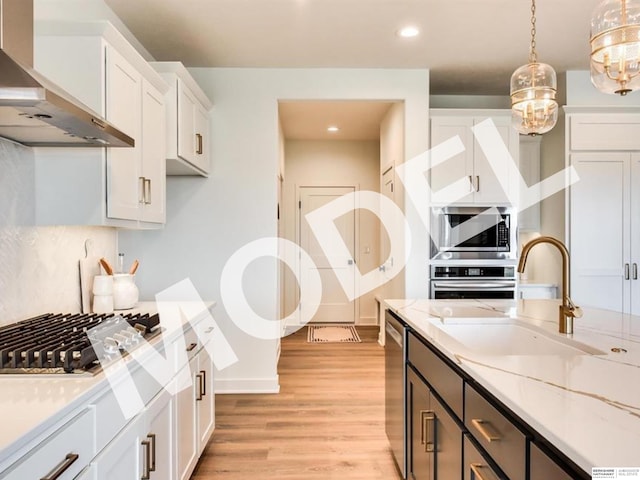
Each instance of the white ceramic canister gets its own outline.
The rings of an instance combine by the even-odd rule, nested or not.
[[[111,295],[95,295],[94,293],[93,300],[92,309],[94,313],[102,314],[103,313],[112,313],[114,309],[114,297]]]
[[[114,309],[119,310],[130,309],[136,306],[139,296],[139,291],[134,281],[134,275],[128,274],[113,274],[113,293]]]
[[[109,275],[96,275],[93,279],[92,294],[93,292],[92,311],[95,313],[112,313],[114,309],[113,290],[113,276]]]

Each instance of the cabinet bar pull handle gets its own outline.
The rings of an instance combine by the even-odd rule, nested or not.
[[[141,445],[145,447],[145,463],[144,472],[140,480],[150,480],[150,473],[151,455],[150,440],[145,440],[141,442]]]
[[[203,138],[201,134],[197,133],[196,134],[196,141],[197,145],[196,154],[203,154]]]
[[[201,395],[202,397],[206,396],[206,371],[202,370],[200,372],[202,376],[201,379]]]
[[[425,452],[431,452],[435,451],[435,429],[428,426],[435,421],[435,412],[428,410],[424,410],[420,412],[422,424],[421,435],[421,442],[425,447]]]
[[[210,327],[206,330],[205,329],[204,333],[211,333],[214,329],[214,327],[212,326]]]
[[[197,373],[196,377],[198,381],[198,390],[197,394],[196,401],[200,401],[203,399],[202,388],[202,375],[198,374]]]
[[[489,478],[484,476],[480,470],[483,469],[487,468],[486,466],[479,463],[471,463],[470,466],[470,470],[472,474],[471,478],[475,480],[489,480]]]
[[[145,177],[140,176],[138,179],[139,183],[139,198],[138,202],[141,204],[145,203]]]
[[[480,190],[480,183],[479,176],[476,176],[476,192],[479,192]]]
[[[470,175],[468,176],[469,180],[469,183],[470,187],[469,191],[471,192],[475,192],[474,191],[473,177]]]
[[[638,267],[637,263],[633,263],[633,279],[636,280],[638,279]]]
[[[197,347],[197,343],[191,343],[186,349],[187,352],[189,352],[193,350]]]
[[[629,280],[630,278],[630,267],[629,263],[625,263],[625,280]]]
[[[146,204],[150,204],[152,203],[151,198],[151,179],[149,179],[145,178],[144,183],[144,203]]]
[[[156,471],[156,434],[151,433],[146,436],[151,440],[151,461],[149,469],[150,473]]]
[[[79,454],[69,453],[61,463],[57,466],[56,466],[54,470],[44,477],[41,478],[41,480],[56,480],[79,458]]]
[[[501,439],[500,435],[494,430],[490,423],[484,420],[480,419],[472,419],[471,422],[472,424],[479,432],[484,438],[488,442],[500,441]]]

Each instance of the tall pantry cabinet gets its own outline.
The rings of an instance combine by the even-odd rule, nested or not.
[[[165,222],[166,158],[165,94],[169,88],[161,77],[109,22],[45,22],[36,24],[35,51],[35,64],[37,69],[118,128],[133,138],[135,142],[134,148],[90,148],[38,149],[36,173],[37,190],[36,215],[38,224],[103,225],[146,228],[161,225]]]
[[[640,201],[640,111],[629,113],[612,110],[602,112],[586,111],[567,107],[567,161],[577,172],[579,180],[571,186],[568,198],[568,222],[569,244],[572,260],[571,278],[572,286],[572,297],[577,304],[609,309],[639,315],[640,309]]]

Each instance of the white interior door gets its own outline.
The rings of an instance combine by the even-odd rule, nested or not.
[[[354,323],[355,317],[355,301],[350,301],[344,291],[333,270],[331,263],[337,264],[342,274],[346,272],[350,273],[349,278],[355,283],[355,208],[335,220],[335,224],[342,238],[350,253],[349,258],[339,258],[329,259],[316,239],[304,215],[342,196],[355,191],[355,187],[299,187],[300,235],[300,247],[309,254],[315,263],[315,270],[320,276],[322,283],[322,295],[319,307],[311,322],[318,323]],[[300,275],[301,289],[305,288],[305,279],[314,272],[301,271]]]

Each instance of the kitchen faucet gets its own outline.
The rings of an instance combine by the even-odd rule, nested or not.
[[[542,236],[534,239],[524,245],[518,265],[518,272],[523,274],[529,251],[536,245],[542,243],[548,243],[554,246],[560,251],[562,258],[562,303],[559,307],[559,332],[565,334],[573,334],[573,319],[582,317],[582,310],[574,304],[570,297],[570,260],[569,253],[565,245],[559,240],[553,237],[547,236]]]

